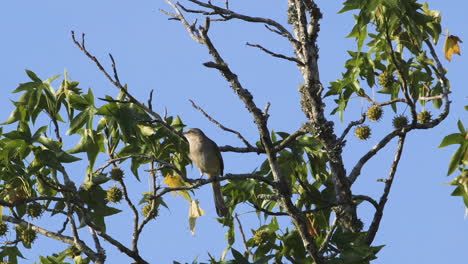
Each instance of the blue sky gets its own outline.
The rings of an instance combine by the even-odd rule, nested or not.
[[[169,115],[180,115],[188,127],[199,127],[220,145],[242,145],[234,136],[221,131],[192,108],[187,99],[192,99],[226,126],[238,130],[253,142],[257,139],[256,128],[249,113],[217,72],[203,67],[202,63],[211,60],[205,48],[191,40],[179,22],[169,20],[159,12],[160,8],[170,10],[164,1],[108,1],[59,1],[45,0],[41,1],[0,1],[0,71],[2,78],[2,90],[0,120],[5,120],[14,107],[10,102],[18,97],[10,93],[18,84],[27,80],[24,69],[34,70],[42,79],[61,73],[67,68],[70,78],[80,82],[82,88],[92,88],[96,95],[115,95],[117,91],[85,56],[72,44],[70,31],[75,30],[77,34],[86,33],[88,49],[109,68],[108,52],[114,54],[121,78],[135,96],[145,102],[151,89],[155,89],[154,108],[161,113],[167,107]],[[451,180],[445,176],[453,148],[436,149],[443,136],[456,130],[456,122],[459,118],[468,124],[463,106],[468,104],[465,78],[468,64],[462,44],[462,57],[455,56],[451,64],[443,59],[453,89],[451,114],[443,124],[430,131],[415,131],[408,136],[402,160],[375,244],[386,244],[375,263],[461,263],[465,258],[468,228],[461,199],[450,197],[451,187],[443,184]],[[279,52],[292,54],[287,42],[258,25],[251,25],[234,21],[223,24],[212,24],[211,38],[246,88],[250,89],[259,107],[271,102],[269,128],[279,131],[293,132],[306,120],[300,109],[297,88],[301,79],[294,64],[275,59],[245,45],[245,42],[258,43]],[[188,205],[182,198],[168,198],[172,210],[163,210],[158,220],[150,224],[141,242],[141,254],[153,263],[168,263],[172,260],[190,261],[199,256],[201,261],[207,259],[207,251],[219,257],[225,246],[224,230],[216,223],[210,188],[206,187],[197,191],[196,196],[207,213],[197,224],[197,234],[193,238],[188,229],[187,219]],[[355,49],[353,41],[345,38],[354,24],[351,14],[338,15],[342,1],[317,0],[324,14],[319,38],[321,79],[324,86],[340,77],[347,55],[346,50]],[[354,194],[366,194],[378,199],[384,186],[375,179],[386,177],[396,144],[392,143],[367,165],[353,188]],[[468,41],[466,10],[468,3],[462,0],[442,1],[430,0],[429,6],[443,13],[443,29]],[[270,17],[286,24],[285,9],[286,1],[271,0],[245,1],[231,1],[231,8],[253,15]],[[372,126],[373,138],[365,142],[359,142],[350,136],[344,158],[348,169],[389,130],[392,113],[388,110],[382,123]],[[224,154],[225,172],[240,173],[252,171],[264,158],[254,155]],[[129,215],[123,214],[111,218],[108,223],[110,233],[129,243]],[[49,254],[66,247],[46,238],[40,238],[37,249],[25,251],[26,263],[34,262],[39,254]],[[340,123],[336,116],[332,117],[339,132],[351,120],[355,120],[368,105],[357,98],[352,101],[344,123]],[[141,183],[133,182],[129,188],[135,194],[148,190],[148,183],[144,178]],[[252,212],[241,216],[246,226],[258,227],[258,221]],[[109,251],[108,263],[125,263],[130,262],[121,254],[113,254]],[[368,206],[361,206],[360,213],[366,222],[373,212]],[[79,166],[73,178],[79,182],[83,174]],[[328,100],[327,114],[333,109],[332,101]],[[437,48],[439,55],[443,57],[441,40]],[[198,177],[198,171],[192,170],[191,177]],[[242,208],[239,213],[253,211],[248,208]],[[39,223],[51,225],[45,218]],[[51,229],[59,228],[59,223]]]

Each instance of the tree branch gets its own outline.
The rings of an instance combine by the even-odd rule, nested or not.
[[[72,39],[76,46],[90,59],[95,63],[98,68],[113,85],[117,88],[133,103],[150,115],[153,119],[164,127],[170,132],[174,135],[185,141],[186,141],[185,137],[180,133],[174,129],[161,118],[158,114],[153,111],[148,107],[136,99],[133,95],[129,93],[126,87],[120,83],[114,59],[111,54],[110,56],[112,63],[112,67],[114,75],[114,78],[107,72],[98,59],[94,56],[86,49],[85,44],[85,35],[83,32],[81,43],[78,42],[75,37],[74,31],[71,31]]]
[[[352,127],[363,124],[365,122],[366,118],[366,113],[363,113],[362,116],[363,117],[359,120],[350,122],[347,127],[343,132],[340,138],[339,139],[340,142],[344,142],[344,140],[347,134],[348,134]]]
[[[42,235],[62,242],[71,245],[76,245],[75,240],[73,237],[62,235],[58,233],[47,230],[31,223],[25,221],[21,219],[15,218],[11,216],[3,215],[1,220],[16,224],[17,224],[25,228],[30,228],[36,232]],[[98,254],[88,247],[86,245],[83,241],[80,240],[80,244],[82,245],[82,252],[86,254],[92,260],[102,264],[104,262],[99,262],[100,258],[99,258]]]
[[[220,182],[227,180],[237,180],[254,179],[261,182],[265,183],[273,187],[273,188],[277,188],[277,184],[269,180],[264,176],[257,175],[253,174],[230,174],[228,173],[223,176],[214,178],[214,177],[206,179],[188,179],[192,185],[170,188],[171,187],[164,188],[158,193],[151,198],[156,199],[170,192],[177,191],[184,191],[196,189],[204,185],[211,183],[215,181]]]
[[[246,45],[248,46],[257,48],[270,55],[274,57],[279,58],[290,61],[294,62],[301,66],[304,66],[304,63],[303,63],[296,58],[292,57],[290,57],[280,54],[273,52],[269,50],[258,44],[252,44],[247,42]]]
[[[254,148],[241,134],[240,132],[233,130],[224,126],[220,123],[205,112],[202,108],[195,104],[196,103],[192,100],[189,100],[194,108],[198,110],[210,121],[217,125],[217,126],[223,130],[236,134],[241,141],[245,144],[247,148],[251,149]]]
[[[371,245],[379,228],[385,205],[388,199],[388,195],[389,195],[394,178],[402,153],[405,140],[405,134],[400,136],[395,157],[390,169],[389,176],[386,181],[384,190],[383,194],[380,199],[379,203],[372,222],[367,233],[366,241],[368,245]]]

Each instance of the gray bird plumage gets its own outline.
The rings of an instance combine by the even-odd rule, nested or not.
[[[190,153],[190,158],[200,170],[201,175],[206,174],[208,178],[217,177],[223,175],[224,166],[222,157],[218,147],[215,142],[210,139],[198,128],[191,128],[183,134],[189,143]],[[228,214],[228,210],[225,204],[221,190],[220,183],[217,181],[212,182],[215,205],[218,216],[223,217]]]

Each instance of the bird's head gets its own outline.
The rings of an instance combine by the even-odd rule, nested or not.
[[[205,136],[203,132],[200,129],[196,128],[191,128],[182,134],[190,141],[191,139],[204,137]]]

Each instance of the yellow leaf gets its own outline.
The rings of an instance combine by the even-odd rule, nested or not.
[[[168,175],[164,178],[163,182],[168,185],[168,186],[172,188],[176,188],[184,186],[184,184],[183,180],[180,176],[176,175]]]
[[[189,212],[189,225],[192,235],[195,235],[195,227],[197,218],[204,215],[205,213],[201,207],[199,205],[199,201],[197,200],[193,200],[190,205]]]
[[[168,175],[164,178],[163,182],[169,186],[171,188],[176,188],[181,187],[187,185],[179,175]],[[189,201],[191,201],[191,198],[189,193],[185,190],[180,190],[182,191],[173,192],[175,191],[170,192],[174,195],[177,194],[182,196]]]
[[[444,50],[445,56],[448,61],[451,61],[453,53],[454,54],[461,55],[459,43],[462,43],[462,41],[459,37],[452,35],[448,35],[448,33],[444,44]]]

